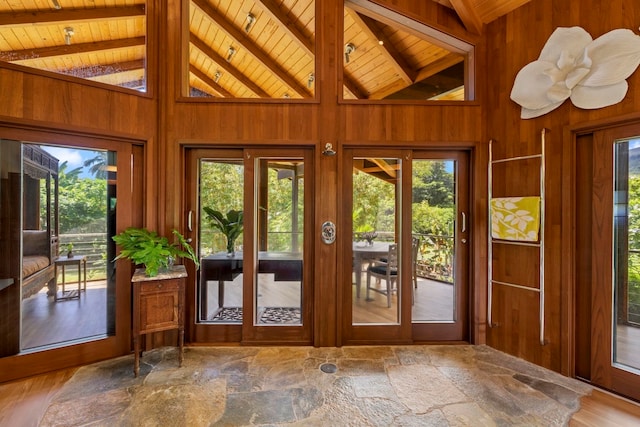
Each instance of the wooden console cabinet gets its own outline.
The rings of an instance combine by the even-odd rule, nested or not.
[[[141,335],[178,328],[179,366],[182,366],[184,338],[184,311],[186,268],[182,265],[175,265],[167,272],[162,272],[153,278],[145,275],[144,269],[137,269],[131,279],[133,291],[133,340],[135,357],[134,368],[134,374],[137,378],[139,372]]]

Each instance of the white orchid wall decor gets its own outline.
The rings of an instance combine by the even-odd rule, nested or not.
[[[568,97],[576,107],[586,109],[597,109],[615,104],[623,100],[628,90],[627,78],[634,72],[640,63],[640,37],[627,29],[619,29],[613,30],[594,40],[589,33],[580,27],[560,27],[555,30],[546,43],[538,59],[522,68],[516,77],[510,98],[522,107],[521,118],[526,119],[537,117],[545,114],[560,106]]]

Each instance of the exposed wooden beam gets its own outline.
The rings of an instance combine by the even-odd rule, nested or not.
[[[256,5],[262,8],[272,19],[280,24],[280,28],[290,36],[306,54],[313,58],[315,55],[313,41],[306,37],[298,27],[297,22],[290,19],[273,0],[256,0]],[[358,99],[365,99],[366,95],[349,76],[343,75],[344,86],[352,95]]]
[[[215,80],[205,73],[197,68],[193,66],[190,67],[190,72],[195,76],[201,80],[208,86],[210,87],[212,91],[220,97],[227,98],[233,98],[234,96],[220,85]]]
[[[483,24],[471,0],[450,0],[451,4],[463,23],[466,29],[470,32],[478,35],[482,34]]]
[[[300,96],[304,98],[312,96],[312,93],[285,70],[275,61],[262,51],[262,49],[246,36],[244,32],[237,28],[231,23],[205,0],[192,0],[195,5],[239,45],[243,47],[250,55],[273,73],[275,77],[289,87]]]
[[[367,99],[368,96],[366,92],[362,90],[358,84],[349,76],[345,73],[343,73],[343,84],[344,88],[348,91],[357,99]]]
[[[118,63],[94,65],[61,70],[49,70],[58,72],[62,74],[70,75],[78,77],[87,78],[102,76],[125,72],[135,70],[144,69],[145,65],[145,61],[142,59]]]
[[[394,170],[397,170],[397,165],[395,166],[389,164],[383,161],[385,168],[390,170],[396,177],[396,178],[389,175],[386,170],[381,167],[377,164],[376,159],[370,158],[365,159],[353,159],[353,168],[389,183],[395,184],[397,179],[397,174]],[[374,164],[375,166],[365,166],[365,161],[367,161]]]
[[[145,36],[140,37],[94,42],[55,46],[15,51],[0,52],[0,60],[11,62],[36,59],[47,57],[69,55],[98,51],[119,49],[145,45]]]
[[[421,81],[438,73],[456,64],[464,61],[464,57],[453,53],[449,53],[449,54],[433,62],[419,70],[418,77],[416,78],[416,82]]]
[[[386,86],[381,88],[374,92],[369,95],[368,99],[374,100],[378,100],[386,98],[386,97],[395,93],[409,86],[410,85],[401,80],[395,80],[395,81]]]
[[[344,0],[345,5],[361,14],[368,16],[384,24],[401,29],[444,49],[462,54],[468,54],[474,50],[474,45],[469,42],[465,41],[465,37],[451,35],[450,28],[445,28],[436,21],[424,23],[407,17],[380,5],[374,3],[377,0]],[[431,3],[435,9],[444,7],[425,0],[425,3]],[[470,36],[468,32],[464,36]]]
[[[264,98],[272,98],[269,94],[226,61],[227,60],[213,50],[207,43],[197,37],[194,33],[190,33],[190,42],[205,55],[218,65],[221,68],[227,72],[242,84],[259,97]],[[190,72],[194,67],[190,66]]]
[[[109,76],[98,76],[86,79],[89,80],[99,82],[115,86],[127,88],[135,90],[139,90],[146,91],[146,84],[145,80],[137,79],[115,82],[109,81]]]
[[[313,41],[306,37],[298,27],[298,22],[290,19],[282,10],[276,2],[272,0],[256,0],[255,4],[263,9],[270,17],[270,18],[279,23],[280,29],[289,35],[307,55],[313,58],[315,57]]]
[[[388,175],[393,178],[397,178],[397,173],[396,168],[395,168],[387,163],[384,159],[372,158],[373,159],[368,159],[370,160],[377,165]]]
[[[108,20],[122,18],[141,16],[145,16],[145,9],[144,5],[136,5],[134,6],[84,9],[67,9],[39,11],[10,12],[0,13],[0,26],[29,26],[41,24],[48,24],[61,22]]]
[[[379,26],[376,21],[365,15],[362,15],[346,7],[345,8],[358,27],[360,27],[370,40],[372,39],[385,59],[394,69],[402,80],[407,84],[412,84],[417,76],[417,72],[410,66]]]

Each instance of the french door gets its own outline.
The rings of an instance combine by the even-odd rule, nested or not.
[[[130,225],[141,225],[141,210],[133,210],[133,201],[142,198],[143,147],[132,143],[31,131],[19,131],[2,128],[0,133],[14,135],[10,138],[0,138],[0,157],[3,161],[0,167],[0,251],[3,255],[0,270],[0,382],[124,354],[130,350],[130,290],[131,264],[126,262],[112,263],[117,250],[111,236]]]
[[[640,226],[640,123],[605,130],[578,137],[577,145],[576,240],[577,257],[576,274],[576,376],[597,385],[640,401],[640,237],[638,233]]]
[[[191,342],[222,342],[310,344],[312,311],[311,270],[312,243],[309,230],[312,226],[311,207],[313,183],[312,151],[303,149],[193,149],[188,151],[188,233],[196,244],[201,261],[196,287],[187,291],[189,331]]]
[[[435,151],[351,149],[346,151],[343,160],[342,200],[346,202],[343,207],[341,229],[345,230],[342,246],[340,281],[342,285],[342,343],[401,343],[419,341],[468,341],[468,294],[469,178],[468,153],[463,151]]]

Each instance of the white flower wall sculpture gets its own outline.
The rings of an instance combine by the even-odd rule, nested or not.
[[[568,97],[577,108],[594,109],[613,105],[623,100],[627,92],[628,86],[626,79],[633,73],[640,63],[640,37],[628,29],[618,29],[610,31],[595,40],[581,27],[560,28],[555,30],[546,43],[538,59],[522,68],[516,77],[510,98],[522,107],[521,118],[526,119],[537,117],[545,114],[560,106]]]

